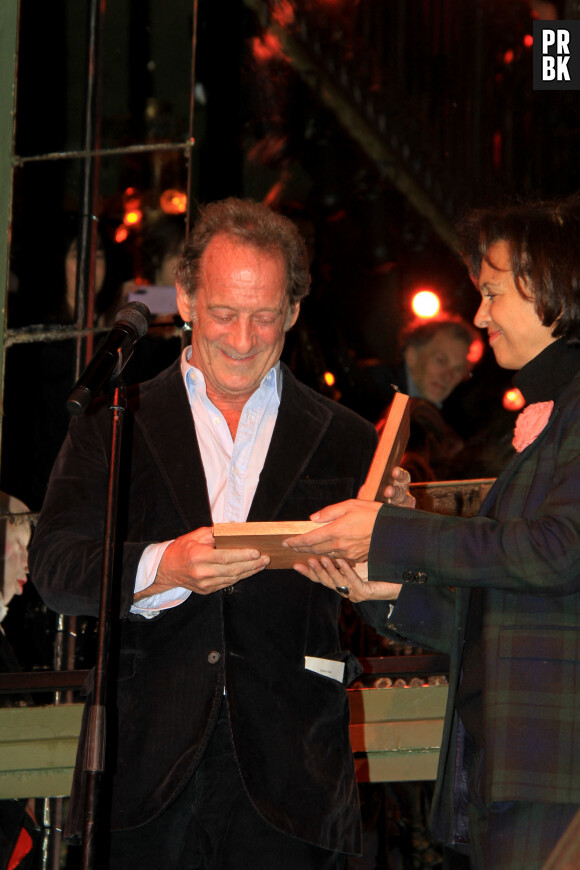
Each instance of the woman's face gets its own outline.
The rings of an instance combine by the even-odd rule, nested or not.
[[[530,361],[556,339],[552,335],[552,327],[543,326],[536,311],[533,296],[523,297],[516,286],[511,268],[509,245],[503,240],[495,243],[488,249],[487,260],[483,260],[477,285],[482,297],[481,303],[474,319],[474,323],[478,328],[487,329],[489,344],[493,351],[497,362],[502,368],[518,370]]]

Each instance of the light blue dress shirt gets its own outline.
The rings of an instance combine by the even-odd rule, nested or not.
[[[269,447],[279,408],[282,386],[282,375],[279,362],[266,374],[257,390],[253,393],[244,406],[234,441],[223,415],[208,398],[204,374],[188,362],[192,352],[190,346],[182,353],[181,366],[185,387],[188,393],[207,484],[213,522],[244,522],[247,518]],[[146,597],[131,606],[131,611],[152,618],[162,609],[183,603],[192,592],[179,586],[166,592]],[[161,557],[170,541],[148,546],[143,552],[136,575],[135,592],[142,591],[153,583]]]

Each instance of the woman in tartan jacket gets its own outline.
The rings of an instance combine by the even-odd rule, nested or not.
[[[514,380],[528,403],[515,425],[514,455],[496,481],[475,518],[449,517],[369,502],[351,501],[328,507],[311,518],[330,525],[289,542],[300,552],[338,554],[337,569],[328,558],[310,559],[299,570],[312,579],[350,595],[380,632],[444,650],[451,656],[449,695],[431,821],[434,834],[454,848],[469,853],[473,870],[540,869],[580,806],[580,254],[580,199],[569,199],[472,213],[459,228],[463,254],[482,300],[473,323],[485,331],[499,366],[517,371]],[[368,582],[361,581],[346,560],[368,561]],[[390,603],[371,603],[377,599],[390,599]]]

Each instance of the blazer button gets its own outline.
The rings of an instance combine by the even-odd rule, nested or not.
[[[214,650],[209,653],[207,661],[211,664],[215,664],[220,660],[221,656],[220,652]]]
[[[415,579],[418,584],[423,584],[427,581],[428,577],[428,575],[424,572],[417,572]]]
[[[413,571],[408,570],[403,573],[402,578],[405,583],[410,583],[415,581],[415,575]]]
[[[224,588],[224,592],[227,594],[232,594],[234,591],[234,586],[232,585],[229,586]]]

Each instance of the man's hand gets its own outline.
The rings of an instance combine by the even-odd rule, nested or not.
[[[134,596],[134,601],[178,587],[186,588],[197,594],[205,595],[227,587],[266,568],[271,558],[252,548],[216,550],[211,527],[202,527],[178,538],[168,545],[160,561],[154,583]]]
[[[347,559],[353,562],[367,562],[371,537],[377,513],[383,505],[379,502],[366,501],[358,499],[351,499],[325,508],[310,516],[310,520],[327,524],[306,534],[290,537],[284,541],[283,545],[293,549],[297,552],[301,552]]]
[[[397,598],[402,585],[387,582],[369,581],[360,576],[346,561],[339,559],[334,563],[329,557],[322,557],[319,559],[309,558],[306,563],[296,563],[293,569],[314,582],[321,583],[354,603],[376,600],[393,600]],[[359,567],[361,572],[366,565]]]

